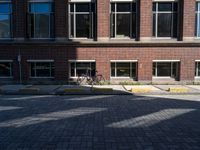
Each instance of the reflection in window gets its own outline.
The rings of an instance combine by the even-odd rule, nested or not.
[[[157,3],[153,3],[153,36],[156,37],[169,37],[176,38],[177,36],[177,10],[178,6],[176,2],[155,2]]]
[[[10,62],[0,62],[0,77],[12,77],[12,63]]]
[[[70,65],[70,77],[77,77],[83,75],[83,74],[86,75],[90,76],[94,76],[96,72],[95,73],[96,69],[96,65],[95,62],[71,62]]]
[[[196,9],[196,30],[195,34],[197,38],[198,37],[199,39],[200,35],[200,2],[197,2]]]
[[[125,77],[136,78],[137,64],[138,63],[128,62],[112,62],[111,65],[111,77]]]
[[[200,77],[200,62],[196,62],[195,65],[195,69],[196,67],[195,72],[195,76]]]
[[[54,68],[55,70],[54,63],[52,62],[32,62],[30,63],[31,67],[31,77],[48,77],[46,78],[50,77],[54,77]]]
[[[114,38],[124,38],[126,37],[131,38],[135,38],[136,34],[136,4],[134,3],[111,3],[111,12],[110,16],[111,20],[111,37]]]
[[[153,65],[153,76],[156,77],[165,77],[178,78],[179,74],[179,62],[154,62]]]
[[[30,2],[29,5],[29,18],[28,22],[29,28],[29,36],[32,38],[52,38],[53,36],[53,6],[51,2],[47,3],[39,2],[40,3]]]
[[[69,34],[70,38],[93,38],[94,36],[94,28],[95,7],[95,3],[70,3],[69,6],[69,25],[70,29],[69,30]]]
[[[0,1],[0,38],[11,38],[12,26],[11,28],[12,12],[12,4],[11,2],[13,1],[9,0],[2,0],[4,1]]]

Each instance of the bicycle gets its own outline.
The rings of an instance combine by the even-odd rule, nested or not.
[[[102,84],[100,83],[105,82],[105,79],[102,74],[98,74],[98,72],[97,70],[95,76],[92,77],[92,84]]]

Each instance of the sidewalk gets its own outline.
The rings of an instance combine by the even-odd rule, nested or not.
[[[128,85],[122,86],[124,85],[95,85],[92,87],[88,85],[81,86],[75,85],[4,85],[0,86],[0,94],[11,95],[96,95],[100,94],[107,95],[128,95],[132,94],[137,95],[141,95],[148,94],[146,95],[153,94],[157,95],[168,94],[200,94],[200,85],[131,85],[133,86]]]

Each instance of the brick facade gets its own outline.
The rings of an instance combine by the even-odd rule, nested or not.
[[[69,60],[96,60],[96,69],[108,80],[110,80],[110,60],[138,60],[137,79],[139,81],[145,81],[152,82],[152,60],[180,60],[180,81],[183,82],[187,81],[192,82],[194,81],[195,71],[195,60],[200,60],[200,41],[194,39],[195,23],[195,0],[184,0],[183,35],[183,41],[171,40],[159,40],[152,39],[152,0],[140,0],[140,30],[139,41],[131,40],[116,40],[110,39],[110,21],[109,8],[110,0],[97,0],[97,40],[91,41],[93,40],[74,41],[68,40],[68,9],[66,0],[55,1],[55,40],[51,41],[32,41],[27,38],[26,18],[27,6],[27,0],[14,0],[13,26],[14,24],[13,33],[14,39],[11,41],[0,41],[0,60],[13,60],[13,77],[12,82],[19,82],[19,66],[17,59],[18,54],[20,53],[22,57],[22,77],[24,82],[30,82],[30,66],[27,60],[34,59],[39,60],[41,59],[54,60],[55,66],[55,78],[52,80],[58,82],[69,81]],[[0,82],[4,80],[5,79],[1,79]]]

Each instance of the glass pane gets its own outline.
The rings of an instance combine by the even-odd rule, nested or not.
[[[200,76],[200,63],[198,63],[198,76]]]
[[[200,37],[200,14],[199,12],[196,16],[196,33],[197,37]]]
[[[136,14],[134,12],[132,15],[132,38],[135,38],[136,36]]]
[[[172,3],[158,3],[158,11],[172,11]]]
[[[34,37],[37,38],[49,38],[50,36],[50,32],[49,34],[50,30],[50,23],[49,25],[50,21],[50,17],[49,14],[38,14],[36,15],[35,16],[35,33]]]
[[[115,63],[111,63],[111,76],[114,77],[115,77]]]
[[[52,12],[52,4],[50,3],[31,3],[30,6],[30,12],[35,13],[45,13]]]
[[[157,32],[158,37],[171,37],[171,32],[172,18],[172,14],[158,14],[158,28],[157,26],[158,30]]]
[[[131,3],[117,3],[117,12],[131,12]]]
[[[157,3],[153,3],[152,11],[156,11],[156,7]]]
[[[172,77],[176,78],[178,75],[178,63],[176,62],[173,63],[172,73]]]
[[[90,29],[90,25],[89,16],[88,14],[77,14],[76,17],[76,37],[85,37],[89,38],[90,32],[89,33]]]
[[[115,12],[115,3],[111,3],[111,12]]]
[[[196,76],[200,76],[200,62],[196,62],[195,65],[195,71],[196,73],[195,74]]]
[[[10,69],[10,63],[0,63],[0,77],[8,77],[12,76],[10,71],[11,67]]]
[[[117,63],[117,76],[120,77],[130,77],[130,63]]]
[[[91,71],[90,63],[83,63],[79,62],[81,63],[76,63],[76,74],[80,76],[83,74],[85,74],[90,75]]]
[[[156,14],[153,14],[153,35],[155,38],[156,34]]]
[[[95,76],[96,74],[96,64],[97,63],[93,62],[91,64],[91,76]]]
[[[0,15],[0,38],[9,38],[10,36],[10,16],[8,15]]]
[[[137,73],[137,63],[132,63],[132,77],[135,78]]]
[[[113,14],[111,14],[111,28],[110,33],[111,31],[111,37],[115,37],[115,15]]]
[[[90,4],[88,3],[78,3],[80,4],[76,4],[76,12],[90,12]]]
[[[70,16],[70,37],[75,37],[74,34],[74,15],[72,13]]]
[[[157,76],[162,76],[160,77],[165,76],[171,76],[171,63],[157,63]]]
[[[117,14],[117,36],[120,37],[130,37],[130,20],[131,22],[130,18],[130,14]]]
[[[153,76],[157,76],[156,73],[156,63],[153,63],[153,68],[152,72]]]
[[[0,13],[8,13],[12,12],[11,8],[12,9],[11,5],[12,6],[11,4],[0,4]]]
[[[177,36],[177,19],[178,21],[177,17],[177,13],[174,13],[173,16],[173,31],[172,31],[173,33],[173,37],[176,38]]]
[[[70,12],[74,12],[74,4],[70,4]]]
[[[36,70],[36,76],[39,77],[50,77],[50,70],[51,68],[50,63],[36,63],[36,65],[34,69]]]

